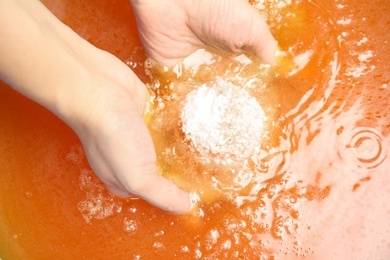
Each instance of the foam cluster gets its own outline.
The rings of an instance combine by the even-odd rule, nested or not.
[[[265,117],[263,110],[255,98],[250,95],[247,91],[229,82],[219,80],[210,85],[204,84],[187,94],[181,114],[182,130],[195,149],[199,152],[202,157],[214,156],[219,162],[226,162],[230,160],[248,158],[260,144]]]

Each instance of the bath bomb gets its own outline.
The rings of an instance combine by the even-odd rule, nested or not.
[[[222,162],[230,160],[243,159],[253,154],[255,150],[260,144],[265,117],[263,110],[257,100],[253,97],[244,89],[229,82],[219,80],[212,84],[204,84],[188,93],[185,99],[181,114],[182,129],[186,138],[199,153],[202,157],[206,158],[211,156]]]

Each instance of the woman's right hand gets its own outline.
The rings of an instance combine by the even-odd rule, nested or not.
[[[265,20],[260,13],[245,0],[150,0],[131,0],[133,8],[137,21],[139,32],[146,54],[160,65],[173,66],[200,48],[211,47],[230,52],[252,52],[265,62],[273,64],[277,44],[271,33]]]

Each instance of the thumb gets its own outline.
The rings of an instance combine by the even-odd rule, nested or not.
[[[249,15],[245,20],[247,21],[248,25],[242,28],[246,28],[240,31],[242,35],[237,39],[246,39],[242,44],[242,49],[247,51],[252,52],[258,57],[265,62],[271,64],[275,64],[275,55],[277,48],[277,42],[274,38],[265,19],[263,17],[255,8],[248,3],[248,7],[252,10],[247,10],[247,14]]]

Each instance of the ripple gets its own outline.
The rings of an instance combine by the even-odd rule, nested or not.
[[[357,127],[350,132],[346,137],[345,142],[341,144],[340,151],[341,156],[346,162],[350,163],[356,167],[360,169],[365,169],[370,170],[376,168],[383,163],[385,159],[387,154],[386,147],[384,143],[382,134],[378,130],[373,128],[363,127]]]

